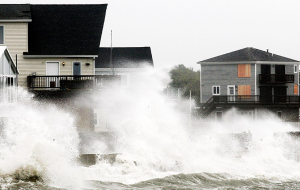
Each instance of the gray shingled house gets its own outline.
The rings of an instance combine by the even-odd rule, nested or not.
[[[299,61],[274,54],[269,52],[249,47],[198,62],[201,68],[200,75],[201,80],[200,85],[201,96],[200,99],[202,105],[201,112],[204,118],[216,119],[221,120],[224,113],[233,107],[237,108],[241,113],[251,115],[255,117],[262,111],[266,109],[276,114],[285,121],[299,122],[299,91],[298,87],[299,81]]]

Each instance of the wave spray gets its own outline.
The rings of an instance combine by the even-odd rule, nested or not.
[[[112,147],[99,139],[95,139],[89,146],[91,153],[100,155],[113,153],[117,155],[112,163],[100,157],[94,166],[85,167],[78,163],[78,158],[81,153],[80,143],[86,139],[80,139],[78,130],[75,125],[75,116],[59,105],[33,101],[23,98],[13,110],[13,117],[6,117],[1,119],[0,159],[1,188],[17,187],[21,185],[26,188],[58,187],[68,189],[84,188],[89,189],[101,189],[144,188],[151,189],[167,187],[198,188],[208,188],[229,187],[238,188],[246,186],[257,187],[267,184],[272,188],[275,184],[293,181],[299,181],[300,176],[299,151],[299,140],[296,132],[298,128],[283,122],[267,112],[260,118],[255,119],[248,116],[241,115],[238,110],[233,109],[225,114],[223,122],[209,122],[199,119],[190,117],[189,109],[181,109],[189,106],[189,102],[169,99],[162,94],[166,77],[152,70],[140,76],[130,88],[124,89],[104,89],[91,95],[91,101],[83,103],[98,111],[98,123],[103,123],[104,128],[95,128],[94,133],[112,132],[115,138],[109,140]],[[19,96],[28,96],[20,93]],[[77,102],[82,102],[80,97]]]

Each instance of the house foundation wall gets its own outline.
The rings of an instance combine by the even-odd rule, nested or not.
[[[267,117],[271,114],[274,118],[277,118],[284,122],[299,122],[299,108],[293,108],[281,107],[283,108],[277,107],[279,108],[216,108],[207,118],[207,120],[216,121],[225,121],[227,117],[228,118],[232,118],[242,116],[248,116],[250,120],[251,119],[262,119]]]

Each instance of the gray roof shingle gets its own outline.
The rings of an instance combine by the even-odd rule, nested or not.
[[[27,19],[31,19],[30,4],[0,4],[0,20],[10,20]]]
[[[208,62],[233,62],[252,61],[261,61],[280,62],[297,62],[299,61],[295,60],[281,56],[265,51],[264,51],[250,47],[246,48],[245,48],[235,51],[225,54],[208,59],[199,62],[197,63]]]
[[[107,6],[106,4],[101,4],[97,5],[30,5],[32,20],[29,24],[28,51],[23,53],[25,55],[98,55],[98,51],[100,43],[105,17]]]
[[[147,66],[153,66],[153,62],[152,55],[150,47],[114,47],[112,50],[112,66],[115,68],[139,68]],[[96,68],[109,68],[111,67],[110,62],[111,48],[99,48],[98,57],[95,61],[96,63]]]

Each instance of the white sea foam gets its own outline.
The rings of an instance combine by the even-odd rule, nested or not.
[[[300,141],[291,137],[286,132],[299,130],[283,122],[266,112],[256,119],[241,115],[234,109],[225,114],[223,122],[206,122],[201,119],[190,122],[188,109],[182,111],[176,102],[169,100],[161,93],[166,84],[160,82],[166,77],[151,70],[147,73],[143,73],[130,89],[114,89],[102,90],[94,95],[94,101],[83,103],[94,108],[98,107],[106,110],[104,117],[108,124],[107,129],[114,132],[116,136],[113,152],[118,154],[114,163],[99,161],[96,165],[89,167],[81,167],[75,160],[79,154],[79,136],[74,124],[74,116],[61,107],[28,100],[23,97],[14,111],[15,116],[3,119],[0,143],[0,174],[3,178],[7,176],[17,176],[24,179],[29,176],[40,176],[46,183],[54,186],[67,188],[83,187],[82,180],[93,180],[118,182],[130,184],[142,181],[180,173],[227,173],[246,178],[263,176],[267,178],[290,179],[300,179],[299,149]],[[98,154],[107,153],[109,147],[98,140],[92,143],[91,151]],[[83,102],[79,98],[78,103]]]
[[[1,127],[0,154],[0,172],[1,176],[9,176],[23,180],[37,177],[48,183],[64,187],[75,184],[74,179],[78,181],[78,177],[74,171],[76,169],[74,166],[75,160],[79,154],[78,149],[79,140],[76,128],[74,126],[74,118],[68,113],[52,105],[47,105],[43,103],[33,101],[26,93],[20,92],[18,95],[23,96],[20,100],[17,106],[11,106],[13,116],[1,118],[2,123]]]
[[[161,95],[161,85],[159,77],[150,77],[145,74],[135,88],[125,91],[112,91],[102,92],[105,96],[104,101],[98,101],[99,105],[107,106],[111,113],[110,127],[117,135],[116,152],[121,153],[117,156],[116,161],[113,165],[101,162],[90,168],[91,174],[90,179],[114,181],[125,183],[134,183],[139,181],[168,175],[176,173],[199,173],[203,172],[216,173],[227,173],[249,177],[257,176],[278,177],[300,177],[298,160],[300,155],[297,150],[299,142],[285,133],[299,129],[281,121],[266,111],[260,113],[260,117],[255,119],[238,113],[236,109],[229,111],[224,117],[223,122],[207,122],[200,120],[192,122],[195,126],[188,121],[188,113],[181,113],[176,103],[171,102]]]

